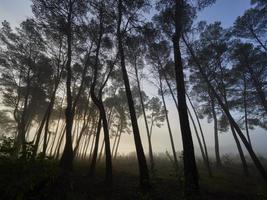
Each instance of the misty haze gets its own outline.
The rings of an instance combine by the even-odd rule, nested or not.
[[[181,199],[226,200],[267,200],[267,4],[266,0],[0,0],[0,200],[80,200],[95,199],[122,200],[126,199],[141,200],[177,200]]]

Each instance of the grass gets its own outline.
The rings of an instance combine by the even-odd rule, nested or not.
[[[95,179],[91,180],[85,176],[89,168],[89,162],[81,161],[75,161],[75,168],[72,174],[71,187],[67,192],[69,199],[81,200],[90,199],[100,200],[104,199],[119,200],[176,200],[185,199],[183,191],[181,171],[177,173],[168,159],[164,157],[158,157],[155,159],[156,169],[151,178],[151,188],[148,193],[144,193],[139,186],[138,171],[136,159],[132,157],[121,157],[113,162],[114,183],[113,186],[107,186],[104,181],[104,162],[97,164],[97,174]],[[57,162],[49,160],[30,162],[6,160],[0,160],[0,199],[6,200],[13,199],[21,200],[42,199],[51,199],[51,194],[53,197],[53,190],[50,190],[56,179],[58,171]],[[250,177],[247,178],[243,176],[242,169],[238,163],[229,163],[220,169],[213,167],[213,178],[209,177],[203,165],[199,161],[198,166],[200,178],[200,192],[196,195],[192,196],[191,199],[215,200],[267,200],[267,188],[265,184],[254,168],[250,165]]]

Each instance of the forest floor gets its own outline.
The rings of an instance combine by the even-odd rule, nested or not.
[[[69,199],[82,200],[92,199],[93,200],[153,200],[176,200],[185,199],[182,186],[182,176],[176,173],[168,159],[156,159],[156,170],[151,176],[151,188],[148,192],[144,193],[139,186],[138,171],[136,160],[129,157],[124,157],[114,161],[113,166],[113,186],[107,186],[104,181],[104,163],[99,163],[97,167],[97,173],[96,177],[93,181],[86,177],[87,172],[89,167],[89,163],[81,162],[76,161],[74,165],[74,171],[72,175],[71,188],[68,192]],[[57,162],[49,160],[31,162],[4,160],[0,160],[0,200],[18,200],[49,199],[44,197],[51,195],[48,185],[57,177],[58,166]],[[239,164],[229,163],[225,163],[223,168],[218,169],[213,166],[213,178],[209,177],[204,167],[200,164],[198,165],[200,178],[200,192],[193,196],[189,199],[218,200],[267,200],[267,187],[254,168],[250,165],[250,177],[247,178],[242,175],[242,169]]]

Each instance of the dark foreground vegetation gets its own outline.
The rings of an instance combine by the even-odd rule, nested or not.
[[[164,199],[265,199],[267,181],[266,162],[257,155],[256,146],[250,138],[251,130],[267,130],[267,5],[266,0],[251,0],[251,6],[242,16],[238,16],[232,27],[224,28],[221,23],[196,22],[197,14],[217,1],[213,0],[39,0],[32,0],[32,16],[21,23],[17,28],[12,28],[8,21],[3,21],[0,30],[0,87],[1,94],[0,131],[0,185],[2,199]],[[233,138],[238,153],[237,162],[232,162],[230,156],[225,161],[220,152],[220,133],[228,132]],[[162,132],[168,140],[171,151],[165,159],[155,156],[154,142],[155,128],[162,128]],[[135,158],[119,157],[121,139],[126,134],[132,134],[135,150]],[[213,162],[207,148],[206,140],[207,134],[202,128],[204,118],[213,123],[214,142],[209,146],[214,146],[215,161]],[[182,157],[177,154],[177,142],[174,138],[176,133],[181,133]],[[175,124],[179,124],[179,129],[173,130],[168,109],[175,110]],[[197,162],[195,155],[195,145],[200,148],[201,161]],[[144,136],[148,142],[148,156],[143,146]],[[147,91],[152,85],[156,93],[153,97]],[[140,128],[141,120],[145,130]],[[192,143],[195,136],[197,144]]]
[[[151,188],[145,192],[139,185],[137,162],[135,156],[130,156],[118,157],[114,162],[114,184],[111,186],[105,182],[105,166],[102,160],[97,166],[97,178],[91,179],[87,177],[88,164],[83,161],[76,161],[74,164],[74,172],[71,174],[72,178],[70,190],[65,193],[53,193],[53,189],[58,172],[58,163],[53,160],[36,160],[35,162],[17,161],[2,159],[0,166],[1,199],[19,199],[23,200],[40,199],[57,199],[62,198],[66,199],[85,200],[89,199],[104,200],[108,199],[121,200],[127,199],[132,200],[175,200],[186,199],[183,187],[182,165],[179,170],[175,169],[173,164],[167,156],[162,155],[160,156],[155,156],[155,163],[157,167],[154,174],[151,177]],[[240,168],[240,163],[236,163],[234,157],[226,156],[221,159],[225,167],[213,169],[214,176],[210,178],[201,160],[197,163],[200,175],[200,192],[186,197],[190,199],[212,200],[216,199],[221,200],[263,200],[267,199],[267,187],[249,162],[249,170],[254,174],[250,178],[244,177]],[[266,164],[266,160],[261,160]]]

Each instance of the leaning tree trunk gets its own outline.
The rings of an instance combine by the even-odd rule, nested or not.
[[[256,155],[254,151],[251,146],[242,132],[240,128],[232,116],[230,112],[225,105],[216,91],[210,82],[205,73],[195,54],[193,50],[183,36],[183,40],[189,52],[193,58],[194,62],[195,62],[197,67],[207,85],[211,91],[213,95],[216,99],[218,103],[221,107],[227,117],[229,121],[232,125],[236,131],[250,155],[256,167],[260,173],[265,182],[267,183],[267,173],[265,169],[260,161]]]
[[[62,131],[62,133],[58,141],[58,143],[55,150],[55,156],[54,156],[57,161],[59,158],[61,147],[64,139],[64,135],[66,131],[66,125]]]
[[[183,67],[180,49],[180,44],[179,44],[182,31],[182,15],[184,7],[184,3],[183,0],[176,0],[175,9],[175,32],[173,38],[174,57],[175,65],[175,72],[177,88],[177,92],[178,106],[180,123],[182,138],[184,154],[183,158],[184,160],[185,187],[186,193],[197,191],[199,189],[198,176],[198,172],[196,164],[192,136],[190,128],[187,110],[185,91],[185,85],[184,78]]]
[[[120,142],[122,134],[123,128],[123,126],[121,126],[121,127],[118,138],[117,144],[115,150],[114,159],[116,159],[118,151],[118,149]]]
[[[236,134],[235,130],[232,125],[230,125],[233,136],[236,143],[239,154],[241,161],[243,169],[244,174],[247,178],[249,175],[247,163],[242,149],[242,148],[239,140]]]
[[[112,148],[112,158],[114,155],[115,147],[117,142],[119,130],[120,128],[120,124],[118,124],[116,134],[115,132],[115,137],[114,142]]]
[[[209,94],[211,103],[212,117],[213,115],[214,125],[214,135],[215,147],[215,151],[216,163],[217,167],[221,167],[222,165],[220,157],[219,144],[218,132],[218,128],[217,115],[215,109],[215,105],[214,98],[210,95],[212,94]]]
[[[248,141],[251,146],[252,146],[252,145],[249,132],[248,120],[247,105],[247,84],[245,74],[243,74],[244,87],[243,96],[244,112],[245,124],[245,128],[247,136]]]
[[[151,140],[149,134],[150,136],[149,131],[148,123],[147,119],[146,114],[144,103],[144,102],[141,89],[139,77],[138,72],[137,66],[136,62],[134,66],[135,70],[135,74],[136,76],[138,89],[139,95],[140,100],[143,114],[145,122],[146,131],[148,140],[149,152],[150,163],[150,167],[152,172],[154,171],[154,160],[152,146]]]
[[[85,131],[88,126],[90,119],[89,114],[86,120],[85,118],[84,121],[82,128],[78,137],[76,143],[74,150],[74,158],[77,154],[78,150],[79,149],[82,137]]]
[[[205,153],[205,156],[206,160],[205,160],[208,171],[208,172],[211,178],[213,176],[212,173],[210,162],[210,161],[207,148],[206,142],[202,128],[199,117],[197,111],[190,98],[188,94],[186,92],[187,99],[188,99],[190,104],[192,108],[194,113],[197,120],[198,125],[200,132],[203,145]],[[193,124],[194,122],[193,117],[191,117],[192,119]],[[189,108],[188,111],[190,112]]]
[[[148,188],[149,186],[149,175],[148,171],[147,164],[143,148],[140,135],[137,119],[135,111],[134,104],[130,87],[129,79],[127,73],[125,61],[125,57],[124,53],[123,44],[122,40],[123,38],[121,31],[122,15],[122,11],[123,7],[122,0],[118,0],[118,8],[117,33],[118,49],[120,57],[121,66],[122,74],[125,86],[126,93],[129,109],[133,132],[136,150],[138,160],[140,177],[140,183],[143,188]]]
[[[99,98],[96,97],[95,90],[98,72],[98,62],[101,44],[103,33],[103,27],[102,16],[103,14],[101,10],[100,12],[100,25],[99,36],[97,44],[95,61],[94,66],[94,79],[92,84],[90,93],[91,95],[92,100],[99,110],[101,119],[102,119],[104,134],[105,147],[106,163],[106,177],[105,177],[108,184],[112,184],[112,162],[110,146],[109,132],[108,127],[108,123],[104,106],[102,100],[102,87],[99,92],[100,93]]]
[[[22,146],[22,157],[25,158],[26,156],[26,138],[25,140],[26,130],[28,106],[30,94],[30,83],[31,85],[30,72],[31,72],[30,67],[28,67],[27,74],[27,84],[26,93],[24,98],[23,109],[18,125],[18,134],[15,141],[14,146],[14,148],[13,157],[17,158]]]
[[[89,172],[88,174],[90,178],[94,178],[95,174],[95,171],[97,158],[99,143],[100,134],[101,128],[101,117],[99,117],[97,128],[96,134],[95,143],[93,154],[90,167]]]
[[[171,143],[171,144],[173,155],[175,167],[178,168],[178,161],[176,152],[173,138],[172,131],[170,125],[168,114],[168,112],[166,104],[163,90],[161,74],[159,72],[160,87],[160,91],[161,95],[164,108],[165,118],[166,118],[168,130]],[[171,93],[173,92],[171,91],[170,91]]]

